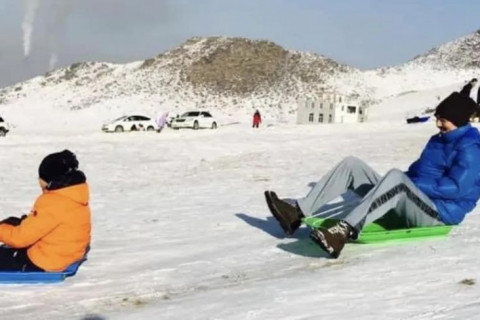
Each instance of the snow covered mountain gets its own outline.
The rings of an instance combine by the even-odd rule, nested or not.
[[[416,65],[423,64],[428,64],[432,68],[440,70],[451,69],[461,69],[480,68],[480,29],[475,32],[460,38],[433,49],[422,55],[416,57],[410,62],[408,64]]]
[[[238,38],[215,38],[192,38],[179,47],[153,58],[143,61],[120,65],[93,62],[73,64],[29,81],[7,88],[0,92],[0,100],[4,103],[14,103],[35,94],[52,97],[48,99],[55,105],[73,109],[83,109],[109,100],[121,98],[141,97],[158,105],[168,105],[168,108],[197,107],[203,106],[221,108],[225,106],[246,105],[253,107],[276,106],[281,103],[293,101],[330,88],[331,79],[341,74],[359,73],[359,71],[318,55],[288,51],[269,41],[255,41]]]
[[[250,115],[252,109],[259,108],[266,114],[279,119],[294,115],[297,100],[310,97],[314,98],[324,91],[333,91],[359,98],[361,102],[372,105],[393,97],[415,91],[429,90],[452,85],[461,86],[462,82],[480,73],[479,57],[480,35],[479,31],[433,49],[403,65],[364,71],[338,63],[331,59],[316,54],[287,50],[271,42],[238,38],[211,37],[207,38],[192,38],[180,46],[150,59],[124,64],[92,62],[78,63],[0,90],[0,111],[19,110],[35,101],[44,101],[48,106],[62,111],[91,109],[89,116],[104,114],[106,118],[129,112],[139,111],[155,114],[163,110],[180,112],[186,109],[203,107],[211,109],[226,116],[238,117]]]
[[[465,36],[432,49],[426,53],[418,56],[406,63],[398,66],[372,70],[364,72],[364,80],[367,86],[372,87],[375,92],[374,98],[383,100],[387,98],[408,93],[427,90],[454,85],[459,90],[466,80],[479,76],[480,72],[480,30]],[[450,93],[448,90],[445,94]],[[357,86],[360,85],[357,81]]]

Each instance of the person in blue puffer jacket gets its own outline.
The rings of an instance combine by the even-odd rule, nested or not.
[[[438,106],[436,110],[437,123],[440,133],[431,137],[419,159],[410,166],[406,174],[420,190],[434,202],[441,219],[445,224],[454,225],[459,224],[464,219],[465,215],[475,207],[477,201],[480,197],[480,136],[479,131],[471,126],[460,108],[455,108],[456,92]]]
[[[268,207],[286,233],[292,234],[300,227],[302,217],[313,215],[324,218],[334,218],[340,221],[330,228],[313,229],[310,234],[311,239],[333,257],[337,258],[349,238],[355,239],[366,225],[383,217],[389,212],[393,212],[407,228],[459,224],[474,207],[480,196],[480,132],[469,124],[470,117],[477,108],[473,100],[458,93],[454,92],[440,103],[435,110],[436,124],[440,132],[431,137],[419,159],[412,163],[407,172],[392,168],[383,178],[363,161],[354,157],[348,157],[335,166],[332,170],[319,180],[306,197],[297,200],[294,206],[285,201],[279,199],[273,191],[266,191],[265,195]],[[354,208],[348,208],[339,214],[320,211],[323,206],[350,189],[362,198]]]

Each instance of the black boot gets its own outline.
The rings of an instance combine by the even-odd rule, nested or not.
[[[297,205],[293,206],[286,202],[279,199],[276,194],[272,191],[265,191],[265,196],[268,207],[273,216],[277,219],[280,224],[282,228],[287,234],[291,235],[299,228],[301,224],[301,220],[304,216],[300,209]]]
[[[330,254],[333,258],[337,258],[340,254],[344,246],[349,238],[353,237],[355,232],[354,228],[350,226],[346,221],[340,221],[333,226],[327,229],[325,228],[313,229],[310,234],[310,238],[316,243],[325,251]]]

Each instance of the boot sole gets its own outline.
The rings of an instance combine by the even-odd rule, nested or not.
[[[291,236],[294,232],[290,227],[289,223],[285,221],[283,217],[277,208],[274,204],[272,200],[272,192],[270,191],[266,191],[264,192],[268,208],[272,214],[277,220],[284,231],[286,233]]]

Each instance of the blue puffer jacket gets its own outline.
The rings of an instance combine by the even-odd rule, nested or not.
[[[475,207],[477,201],[480,197],[480,132],[468,124],[446,133],[440,133],[431,137],[419,159],[410,166],[407,174],[417,187],[421,190],[435,203],[442,221],[447,224],[458,224],[464,219],[465,215]]]

